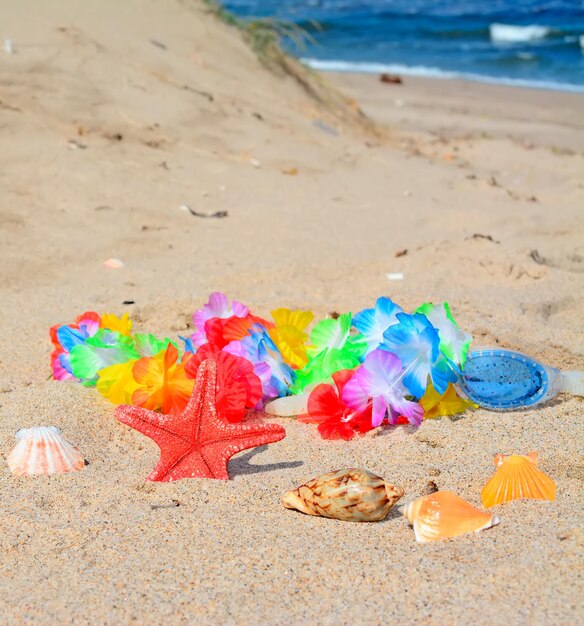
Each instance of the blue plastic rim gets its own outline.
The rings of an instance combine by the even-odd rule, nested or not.
[[[460,383],[464,391],[472,401],[482,407],[502,410],[534,406],[545,397],[549,386],[549,378],[544,366],[536,361],[522,354],[505,350],[482,350],[469,353],[468,357]]]

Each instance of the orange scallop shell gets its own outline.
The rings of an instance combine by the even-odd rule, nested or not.
[[[408,504],[404,508],[404,515],[413,526],[417,543],[423,543],[453,537],[489,528],[499,523],[499,519],[494,515],[482,512],[466,501],[450,491],[437,491]]]
[[[537,453],[532,452],[527,455],[514,455],[507,456],[500,454],[495,455],[494,462],[498,469],[484,487],[481,493],[481,498],[484,506],[488,508],[503,503],[518,499],[533,499],[555,501],[556,486],[553,480],[537,468]]]

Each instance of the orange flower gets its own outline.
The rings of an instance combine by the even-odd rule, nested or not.
[[[193,390],[194,381],[188,378],[183,364],[177,363],[178,357],[178,350],[170,343],[166,349],[151,357],[144,357],[137,360],[133,367],[132,371],[135,382],[139,385],[132,395],[132,404],[152,410],[161,409],[164,414],[181,412],[186,406]]]

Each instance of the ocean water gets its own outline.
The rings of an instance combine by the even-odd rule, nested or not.
[[[459,78],[524,86],[584,92],[584,0],[235,0],[224,0],[224,7],[245,19],[272,17],[299,26],[310,34],[310,38],[301,47],[289,38],[284,42],[287,49],[317,69],[334,71],[383,72],[445,78]]]

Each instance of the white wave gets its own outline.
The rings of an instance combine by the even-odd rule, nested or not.
[[[584,93],[584,86],[552,81],[535,81],[502,77],[495,77],[463,72],[447,71],[432,67],[422,66],[408,66],[400,64],[392,64],[357,62],[350,62],[330,60],[322,60],[302,57],[301,61],[313,69],[326,72],[379,74],[385,72],[399,75],[442,79],[459,79],[490,84],[498,84],[521,87]]]
[[[581,35],[579,38],[579,43],[581,48],[584,50],[584,35]]]
[[[495,42],[527,42],[542,39],[548,36],[552,31],[550,27],[536,25],[520,26],[494,23],[489,26],[490,36],[491,40]]]
[[[349,62],[329,60],[321,60],[308,58],[304,58],[300,60],[314,69],[323,71],[340,72],[375,73],[383,73],[383,72],[415,76],[446,78],[454,78],[458,75],[454,72],[450,72],[431,67],[423,66],[408,66],[400,64],[391,64],[360,62]]]

